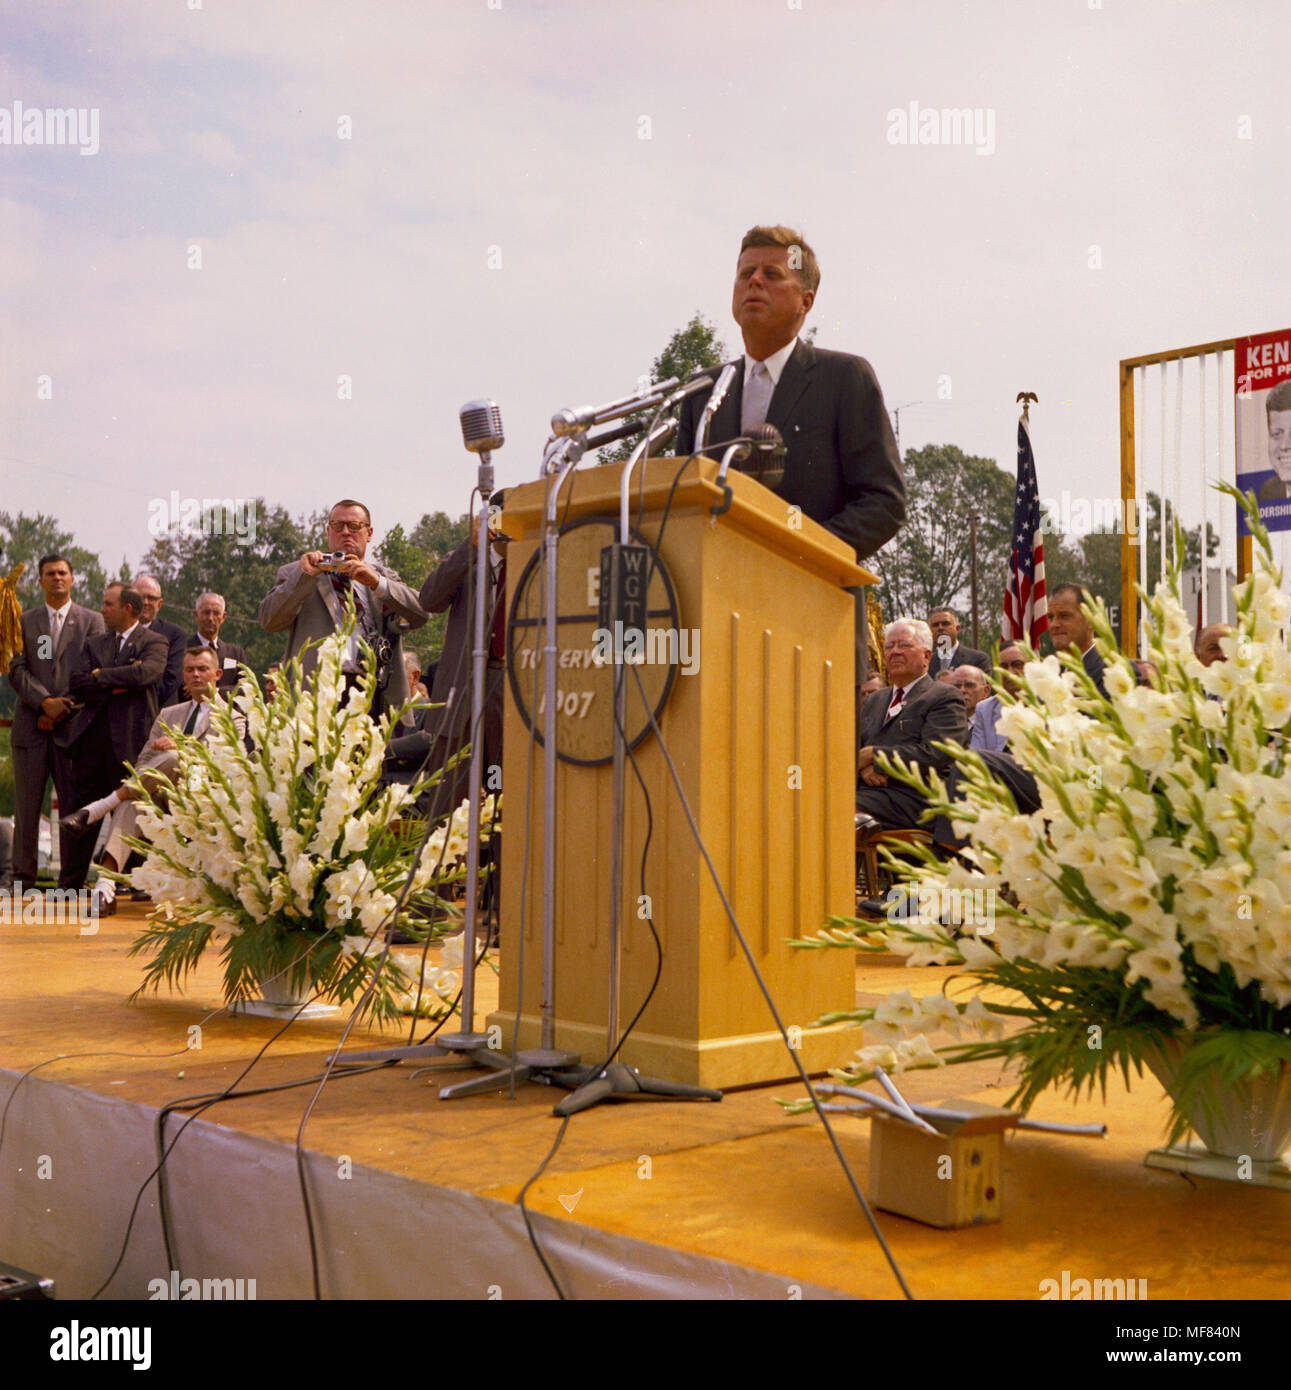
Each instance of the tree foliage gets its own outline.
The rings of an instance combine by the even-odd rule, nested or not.
[[[665,347],[652,363],[648,377],[641,383],[663,381],[675,377],[683,379],[698,369],[719,366],[727,355],[724,343],[717,337],[716,328],[697,311],[686,326],[674,333]],[[627,459],[639,440],[635,438],[598,450],[597,458],[601,464],[621,463]],[[643,430],[647,422],[643,417],[637,420]]]
[[[98,610],[107,578],[99,556],[75,543],[71,533],[62,530],[56,518],[39,513],[33,516],[0,512],[0,568],[6,576],[19,561],[27,565],[17,587],[19,603],[24,611],[44,601],[39,584],[38,562],[43,555],[61,553],[70,563],[74,575],[73,602]]]
[[[869,565],[880,578],[877,590],[885,622],[904,616],[925,618],[933,608],[948,605],[957,609],[964,621],[961,640],[972,645],[972,632],[968,617],[971,607],[970,514],[977,516],[977,585],[980,645],[987,648],[998,639],[1011,538],[1016,480],[990,459],[970,456],[954,445],[930,445],[906,453],[904,463],[907,494],[907,521],[895,537],[872,558]]]
[[[1121,530],[1104,528],[1077,535],[1046,535],[1046,582],[1050,592],[1061,583],[1078,582],[1118,614],[1121,601]],[[1137,582],[1140,546],[1146,551],[1147,590],[1151,591],[1160,577],[1162,521],[1162,500],[1156,492],[1147,492],[1145,508],[1134,519],[1134,533],[1138,541],[1131,551]],[[1185,532],[1183,570],[1199,569],[1201,552],[1201,524]],[[1175,562],[1175,507],[1167,500],[1165,506],[1166,556],[1168,564]],[[1208,521],[1207,526],[1207,557],[1212,560],[1218,553],[1220,539]]]
[[[466,513],[454,520],[443,511],[423,515],[410,534],[405,534],[402,524],[392,527],[374,553],[378,560],[396,571],[400,578],[416,590],[420,590],[426,579],[448,555],[469,536],[471,518]],[[447,613],[431,613],[428,623],[405,638],[404,648],[418,653],[425,667],[438,658],[443,645]]]
[[[326,517],[322,512],[296,520],[281,506],[270,506],[260,497],[253,502],[254,527],[244,527],[241,535],[221,509],[208,510],[197,524],[173,526],[157,538],[143,557],[137,572],[155,574],[163,592],[162,616],[191,632],[195,630],[194,612],[198,595],[208,590],[224,596],[227,616],[220,636],[246,648],[250,665],[258,673],[282,657],[285,644],[283,633],[266,633],[256,619],[262,599],[275,586],[278,568],[298,559],[303,552],[322,544]]]

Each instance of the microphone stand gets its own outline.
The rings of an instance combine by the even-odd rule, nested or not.
[[[490,564],[489,499],[493,491],[493,470],[490,451],[481,450],[478,487],[481,499],[476,542],[472,707],[466,904],[464,918],[460,1031],[439,1034],[434,1042],[345,1054],[345,1062],[434,1059],[462,1055],[495,1075],[440,1089],[440,1099],[495,1088],[496,1073],[510,1071],[510,1060],[488,1045],[488,1035],[475,1030],[475,981],[480,834],[481,768],[483,756],[483,712],[487,674],[486,604]],[[414,1080],[425,1070],[438,1068],[422,1068],[412,1074]]]
[[[613,758],[613,828],[608,936],[609,970],[606,1035],[606,1057],[613,1058],[622,1042],[618,1037],[621,977],[620,934],[625,787],[626,719],[625,671],[620,652],[615,664]],[[641,1075],[635,1067],[610,1059],[599,1068],[584,1068],[574,1093],[553,1108],[556,1116],[567,1117],[612,1098],[642,1099],[651,1094],[696,1099],[722,1100],[721,1091]],[[621,472],[619,544],[626,545],[630,537],[630,481],[633,470],[648,454],[654,440],[666,437],[676,426],[676,417],[663,418],[684,396],[709,384],[704,378],[685,384],[662,402],[645,435],[629,457]]]

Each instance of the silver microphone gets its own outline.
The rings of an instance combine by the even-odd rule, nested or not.
[[[693,452],[697,454],[702,453],[707,446],[709,430],[712,420],[728,392],[738,370],[738,362],[732,361],[723,368],[704,408],[694,442]]]
[[[479,454],[487,454],[504,446],[505,439],[499,406],[491,399],[486,398],[469,402],[460,409],[459,418],[465,447],[468,451]]]
[[[747,466],[741,470],[754,477],[773,492],[783,481],[785,461],[787,450],[779,429],[768,422],[751,427],[748,432],[752,447]]]

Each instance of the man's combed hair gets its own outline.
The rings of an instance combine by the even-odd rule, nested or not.
[[[818,288],[820,281],[820,270],[814,251],[796,230],[780,225],[774,226],[755,226],[746,233],[740,245],[740,254],[751,248],[775,246],[786,247],[790,252],[790,262],[803,288],[814,293]]]
[[[1281,383],[1270,391],[1265,401],[1266,409],[1266,418],[1275,411],[1291,411],[1291,379]]]
[[[912,629],[920,646],[931,652],[935,646],[931,630],[927,623],[921,619],[906,617],[894,619],[884,627],[883,634],[885,642],[893,630],[898,626],[904,626]]]
[[[365,525],[372,526],[369,508],[361,502],[354,499],[347,498],[337,502],[330,508],[328,513],[329,521],[333,513],[339,508],[357,507],[363,511],[365,518]]]
[[[121,581],[115,581],[106,586],[105,593],[109,592],[114,589],[120,590],[119,601],[123,606],[128,606],[138,615],[142,615],[143,603],[143,598],[137,589]]]
[[[1063,593],[1070,593],[1075,595],[1079,606],[1083,608],[1093,606],[1091,597],[1087,590],[1079,584],[1074,582],[1064,582],[1048,592],[1050,601]]]
[[[44,568],[49,564],[62,563],[67,564],[68,568],[74,573],[74,568],[69,560],[61,554],[56,553],[43,556],[39,559],[38,566],[38,577],[43,575]]]

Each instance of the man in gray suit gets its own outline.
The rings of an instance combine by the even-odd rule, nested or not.
[[[71,676],[79,664],[86,639],[104,633],[102,615],[70,601],[74,578],[70,563],[62,555],[47,555],[39,561],[39,581],[46,601],[21,615],[23,650],[12,659],[7,677],[18,695],[11,736],[15,780],[14,877],[30,885],[36,883],[38,832],[46,784],[51,775],[63,812],[75,806],[73,772],[69,750],[74,702],[68,691]],[[62,829],[60,887],[77,886],[69,882],[71,836]]]
[[[219,686],[225,690],[235,689],[241,676],[240,666],[248,662],[246,650],[241,645],[224,641],[219,635],[226,616],[226,604],[222,595],[207,591],[199,596],[195,608],[197,631],[187,639],[186,650],[204,648],[213,652],[220,675]]]
[[[401,643],[400,618],[415,630],[428,620],[415,592],[390,569],[365,558],[373,533],[368,507],[352,499],[343,499],[330,509],[328,524],[329,553],[343,552],[344,558],[335,572],[321,567],[331,559],[318,551],[307,551],[300,559],[279,569],[275,588],[262,601],[257,618],[264,631],[288,633],[284,661],[301,654],[307,643],[327,638],[344,625],[347,595],[353,594],[358,619],[346,658],[345,671],[357,680],[362,659],[358,644],[361,635],[377,654],[378,668],[373,718],[402,705],[409,696]],[[317,667],[316,645],[302,655],[302,670],[307,676]]]

